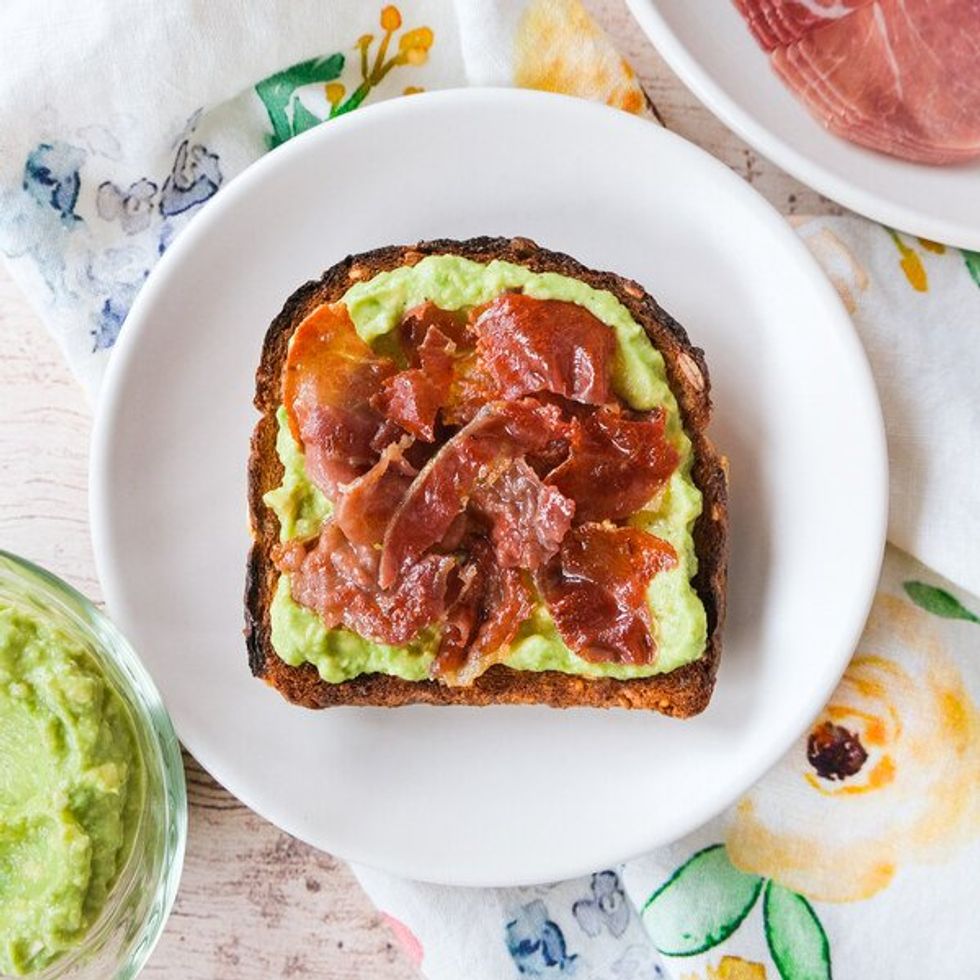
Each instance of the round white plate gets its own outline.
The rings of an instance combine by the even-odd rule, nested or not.
[[[938,167],[911,163],[863,149],[827,131],[773,72],[766,56],[731,0],[626,0],[647,36],[679,77],[713,113],[767,158],[816,190],[851,209],[897,229],[964,248],[980,249],[980,159],[963,165]]]
[[[91,497],[94,543],[109,609],[150,668],[186,746],[233,793],[283,829],[332,853],[416,878],[455,884],[516,884],[560,878],[600,867],[683,835],[724,807],[772,764],[815,715],[836,683],[864,621],[880,565],[885,517],[886,461],[879,405],[862,351],[835,293],[787,224],[746,184],[700,149],[642,120],[583,101],[520,91],[469,90],[389,101],[325,124],[268,155],[222,191],[169,250],[140,293],[112,360],[94,436]],[[255,369],[267,325],[292,290],[347,254],[385,244],[481,234],[522,235],[643,282],[706,349],[716,401],[714,437],[731,459],[732,582],[725,650],[713,704],[700,718],[682,723],[644,712],[509,707],[303,710],[249,675],[242,637],[242,598],[247,536],[245,482]]]

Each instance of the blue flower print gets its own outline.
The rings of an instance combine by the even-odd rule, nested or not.
[[[572,975],[576,969],[578,957],[567,953],[565,939],[559,926],[549,918],[545,904],[540,900],[535,900],[521,908],[518,914],[506,925],[506,939],[509,953],[522,976],[542,977],[556,976],[560,974]]]
[[[124,321],[135,296],[135,291],[127,287],[121,286],[116,289],[114,294],[105,299],[103,306],[96,319],[94,328],[90,331],[93,338],[93,352],[110,348],[115,344]]]
[[[653,959],[654,955],[650,947],[634,944],[627,947],[624,953],[612,964],[611,971],[615,980],[664,980],[665,975],[661,966]]]
[[[42,206],[53,208],[61,217],[63,223],[69,226],[82,219],[73,212],[78,198],[80,183],[79,171],[85,160],[85,152],[79,148],[60,141],[49,143],[40,143],[28,156],[25,164],[22,187]]]
[[[219,166],[219,157],[199,144],[192,145],[185,138],[179,146],[172,169],[163,186],[160,198],[160,213],[165,217],[176,215],[204,202],[216,193],[223,179]]]
[[[572,909],[573,914],[581,928],[591,937],[598,937],[604,924],[615,938],[621,937],[628,927],[630,916],[630,909],[617,874],[610,869],[592,875],[591,886],[592,897],[575,902]]]
[[[163,221],[160,226],[157,244],[157,251],[158,255],[162,256],[173,240],[176,234],[176,230],[172,221],[168,219]]]
[[[118,220],[125,234],[134,235],[149,228],[158,188],[153,181],[143,178],[133,183],[124,191],[111,181],[104,182],[98,188],[96,204],[99,216],[108,221]]]
[[[146,257],[136,246],[117,249],[108,249],[93,256],[86,271],[89,291],[102,299],[101,307],[93,315],[91,334],[93,339],[93,352],[113,346],[136,295],[149,273]]]

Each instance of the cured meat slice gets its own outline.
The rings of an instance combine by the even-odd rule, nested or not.
[[[447,399],[453,374],[455,343],[434,324],[429,326],[423,342],[413,353],[420,366],[401,371],[383,381],[379,392],[372,399],[373,406],[416,438],[429,442],[434,441],[438,412]]]
[[[872,149],[922,163],[941,164],[963,161],[980,155],[980,0],[874,0],[870,2],[778,2],[774,0],[736,0],[763,45],[772,50],[772,63],[775,71],[833,133]],[[762,23],[781,25],[769,35],[757,28]]]
[[[485,406],[471,422],[449,439],[419,473],[388,527],[384,540],[379,573],[381,587],[387,587],[394,582],[400,570],[442,539],[457,515],[463,511],[477,486],[492,484],[515,457],[543,448],[566,426],[557,407],[527,399],[513,402],[494,402]]]
[[[531,466],[521,457],[512,461],[492,484],[476,487],[471,498],[471,505],[490,525],[489,535],[495,551],[497,562],[504,568],[535,569],[553,557],[571,524],[576,505],[554,487],[544,484]]]
[[[343,488],[334,509],[334,519],[348,541],[356,545],[374,546],[381,544],[386,528],[412,481],[416,471],[404,460],[403,451],[406,443],[412,441],[405,436],[402,443],[391,444],[384,449],[379,460],[364,474]]]
[[[499,388],[481,366],[474,350],[476,339],[465,311],[446,311],[427,301],[406,313],[400,325],[402,344],[409,366],[436,370],[441,375],[445,363],[438,360],[439,353],[448,349],[443,338],[448,338],[452,345],[448,350],[451,357],[451,374],[449,388],[444,397],[442,407],[442,418],[449,426],[466,425],[484,404],[499,397]]]
[[[795,44],[773,54],[773,67],[830,129],[847,138],[880,151],[927,163],[945,163],[968,159],[980,153],[980,78],[976,68],[980,45],[980,1],[940,0],[928,4],[921,0],[879,0],[835,24],[811,33]]]
[[[602,407],[588,416],[576,420],[572,430],[569,456],[547,476],[547,481],[575,503],[575,519],[577,523],[623,519],[643,508],[666,482],[678,464],[678,452],[665,438],[665,414],[660,409],[638,418],[631,418],[615,408]]]
[[[415,562],[385,590],[377,585],[377,549],[352,545],[333,519],[323,525],[318,543],[299,560],[296,555],[286,555],[280,567],[290,572],[290,587],[293,598],[299,603],[317,612],[328,629],[343,626],[375,641],[392,644],[406,644],[426,627],[440,620],[444,613],[448,578],[456,559],[442,555],[427,555]]]
[[[505,293],[484,308],[472,326],[477,338],[477,351],[481,365],[496,383],[501,397],[510,399],[545,391],[590,404],[602,404],[610,399],[610,376],[616,345],[614,332],[583,307],[564,301],[535,299],[518,293]]]
[[[328,497],[335,498],[340,485],[351,481],[368,469],[378,457],[371,444],[384,420],[370,404],[382,381],[394,373],[395,367],[390,359],[377,356],[358,335],[345,307],[335,304],[318,307],[298,327],[292,337],[283,376],[283,401],[294,437],[301,441],[306,455],[307,473]]]
[[[748,22],[758,42],[768,51],[793,43],[814,29],[827,23],[845,16],[856,8],[866,5],[873,0],[734,0],[735,4]]]
[[[493,377],[487,371],[474,349],[463,354],[456,362],[447,400],[443,408],[442,418],[448,425],[467,425],[484,405],[501,397],[500,389]]]
[[[515,569],[501,567],[496,563],[491,545],[484,538],[474,537],[467,542],[468,560],[455,574],[439,647],[432,669],[433,675],[454,683],[466,683],[483,670],[487,655],[501,653],[512,640],[533,609],[532,595],[520,572]]]
[[[375,433],[370,445],[371,450],[380,455],[388,445],[399,443],[405,438],[406,433],[402,426],[390,419],[385,419]],[[415,449],[414,441],[408,449]]]
[[[654,663],[656,644],[651,631],[651,614],[646,598],[647,585],[656,574],[676,565],[676,553],[670,544],[637,528],[592,523],[575,527],[566,536],[558,553],[537,575],[538,588],[548,605],[558,631],[568,647],[584,659],[594,662],[610,662],[636,665]]]
[[[406,312],[399,326],[399,332],[408,363],[412,366],[418,366],[421,360],[419,353],[423,349],[431,328],[435,327],[439,333],[453,342],[457,351],[461,351],[471,348],[475,341],[469,330],[466,312],[445,310],[430,302],[426,302]]]
[[[381,390],[373,401],[374,407],[415,437],[427,442],[435,440],[435,426],[439,410],[445,397],[445,391],[420,369],[409,369],[400,372],[384,382]]]
[[[341,491],[342,486],[354,480],[372,466],[378,456],[372,447],[378,426],[378,419],[366,413],[332,406],[315,406],[304,414],[301,429],[301,438],[305,453],[305,464],[307,475],[330,499],[335,499]]]

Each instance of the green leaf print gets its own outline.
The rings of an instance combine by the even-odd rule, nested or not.
[[[303,104],[298,95],[293,97],[293,104],[292,125],[293,135],[298,135],[318,125],[322,120],[306,108]]]
[[[255,86],[257,94],[264,104],[274,131],[268,138],[270,149],[285,142],[299,131],[295,128],[296,116],[290,117],[290,110],[296,112],[298,99],[290,104],[297,89],[309,84],[329,82],[339,77],[344,68],[345,57],[341,52],[326,57],[316,58],[296,64],[261,81]],[[302,107],[307,116],[315,118]]]
[[[673,956],[688,956],[703,952],[723,941],[735,931],[754,905],[764,881],[757,876],[739,871],[730,862],[723,844],[716,844],[696,853],[684,864],[649,898],[642,911],[642,920],[654,944],[661,953]]]
[[[782,980],[832,980],[829,942],[815,911],[804,897],[769,880],[766,887],[763,903],[763,913],[767,943]]]
[[[913,602],[928,612],[940,617],[952,619],[958,619],[980,624],[980,618],[964,606],[950,593],[940,588],[917,581],[906,581],[902,586]]]
[[[976,284],[980,287],[980,252],[972,251],[963,249],[962,253],[968,271]]]

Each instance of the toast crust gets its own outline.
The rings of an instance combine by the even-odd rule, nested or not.
[[[721,651],[721,633],[725,612],[727,561],[727,465],[706,436],[711,410],[709,377],[702,350],[691,345],[686,333],[637,283],[615,274],[591,270],[565,254],[545,250],[528,239],[480,237],[464,241],[435,240],[402,247],[387,247],[348,257],[294,292],[267,331],[256,379],[255,406],[262,415],[253,432],[248,469],[248,497],[253,543],[247,563],[245,598],[245,636],[251,670],[293,703],[314,709],[341,705],[399,706],[416,703],[451,705],[532,704],[653,709],[670,716],[687,717],[702,711],[710,700]],[[560,273],[614,294],[643,328],[664,357],[668,379],[681,411],[684,428],[693,444],[692,478],[703,494],[703,510],[692,531],[700,568],[692,583],[706,609],[707,647],[701,658],[666,674],[623,681],[607,678],[591,679],[553,671],[522,672],[497,664],[466,687],[449,687],[434,681],[408,681],[382,674],[365,674],[341,683],[324,682],[313,665],[289,666],[277,656],[271,642],[270,607],[279,575],[270,556],[279,536],[278,518],[262,501],[263,494],[281,484],[283,469],[276,451],[277,421],[282,372],[291,335],[304,318],[321,304],[337,301],[354,282],[438,254],[452,254],[484,263],[500,258],[536,271]]]

